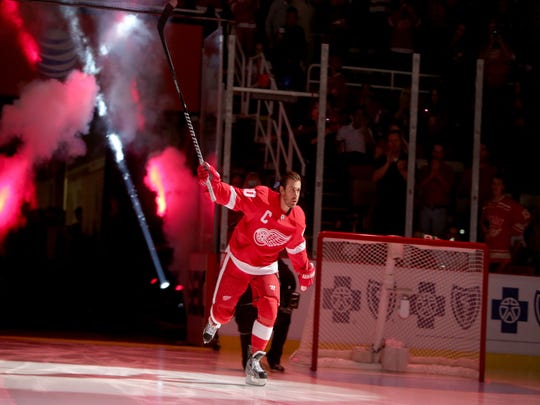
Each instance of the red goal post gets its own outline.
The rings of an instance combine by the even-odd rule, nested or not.
[[[353,367],[433,374],[445,374],[484,379],[488,252],[485,244],[428,239],[331,232],[320,232],[318,239],[317,273],[314,296],[298,350],[291,357],[292,361],[309,365],[314,372],[319,367]]]

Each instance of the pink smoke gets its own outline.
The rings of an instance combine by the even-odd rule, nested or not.
[[[19,138],[24,142],[23,152],[32,162],[38,162],[50,159],[58,148],[62,147],[66,156],[73,157],[84,155],[86,151],[86,146],[80,135],[88,133],[89,125],[92,118],[98,89],[95,78],[78,71],[73,71],[63,83],[57,80],[36,81],[31,83],[22,90],[21,97],[15,103],[4,107],[0,124],[0,144],[15,136]]]
[[[156,193],[156,208],[158,215],[162,209],[163,225],[163,230],[169,244],[174,249],[173,262],[169,267],[171,271],[176,272],[180,270],[180,266],[188,261],[186,257],[195,241],[193,237],[193,228],[196,222],[197,204],[200,191],[197,180],[186,165],[186,157],[182,152],[172,147],[168,147],[162,153],[149,159],[146,168],[147,174],[144,180],[145,185]]]
[[[20,208],[24,202],[33,202],[35,198],[33,182],[34,178],[33,167],[34,163],[42,163],[52,158],[57,151],[61,149],[63,158],[77,157],[85,154],[86,146],[80,135],[87,134],[92,119],[98,88],[94,77],[86,75],[78,71],[73,71],[64,83],[53,79],[49,80],[32,82],[22,90],[20,98],[11,105],[4,106],[0,122],[0,146],[15,138],[20,138],[21,145],[14,156],[9,158],[0,157],[0,244],[7,231],[20,224]]]

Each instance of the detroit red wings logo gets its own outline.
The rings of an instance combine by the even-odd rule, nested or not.
[[[292,237],[285,235],[278,231],[274,229],[258,228],[254,233],[254,240],[257,245],[262,246],[274,247],[279,246],[285,245]]]

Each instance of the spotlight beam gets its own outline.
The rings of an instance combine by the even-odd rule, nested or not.
[[[134,185],[129,171],[125,162],[120,139],[116,134],[108,134],[108,138],[111,149],[115,152],[115,159],[120,170],[133,206],[151,256],[157,274],[160,282],[160,288],[165,289],[170,285],[165,276],[153,241],[150,233],[149,228]]]

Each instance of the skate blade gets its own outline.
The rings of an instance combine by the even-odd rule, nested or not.
[[[252,376],[246,376],[246,383],[249,385],[259,386],[263,386],[266,385],[267,381],[267,379],[264,379],[256,378]]]
[[[209,336],[205,335],[204,337],[203,335],[203,343],[205,344],[209,344],[214,338],[214,336]]]

